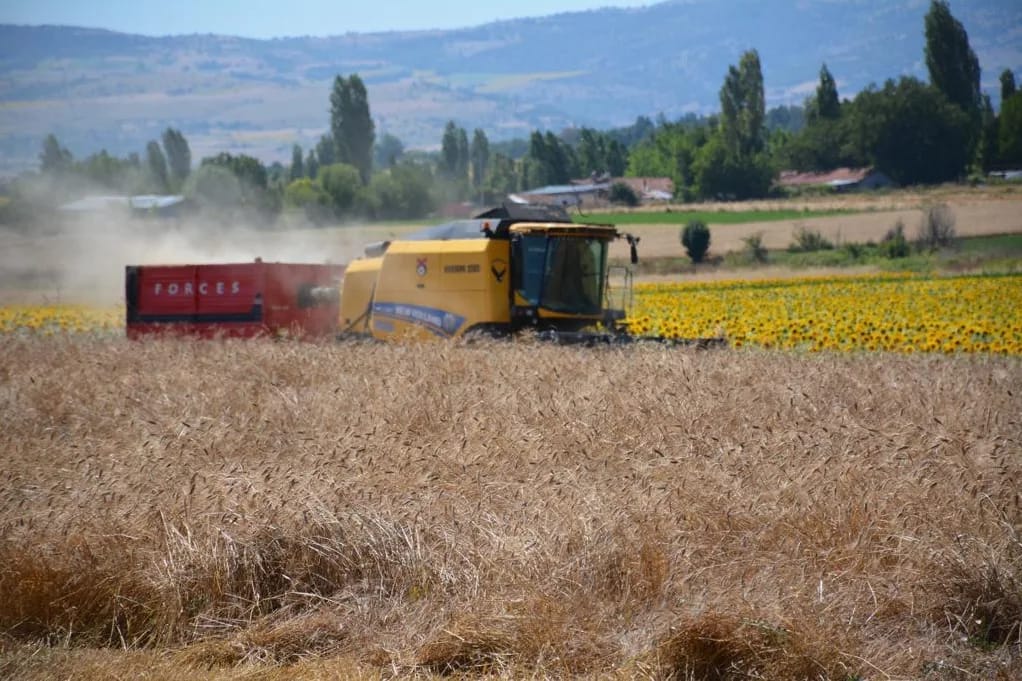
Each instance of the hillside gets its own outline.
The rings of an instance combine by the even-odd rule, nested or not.
[[[530,129],[588,125],[602,128],[631,123],[638,115],[675,117],[687,111],[712,112],[724,73],[745,49],[755,47],[761,54],[769,104],[798,103],[812,90],[821,63],[825,61],[837,78],[841,93],[848,97],[870,83],[905,73],[924,77],[922,25],[926,2],[867,0],[851,3],[805,0],[782,7],[749,1],[673,0],[638,9],[609,9],[500,22],[458,30],[378,33],[260,40],[208,35],[149,37],[70,27],[0,26],[0,175],[34,166],[41,138],[52,130],[78,156],[105,148],[117,155],[139,150],[168,125],[183,129],[197,157],[224,149],[256,155],[267,161],[287,158],[292,143],[309,144],[325,127],[329,84],[335,74],[357,72],[366,80],[379,131],[395,134],[411,146],[437,145],[444,122],[452,118],[468,128],[483,127],[493,140],[526,134]],[[1022,7],[1007,0],[980,0],[952,8],[966,27],[984,69],[983,86],[993,94],[1002,68],[1022,69]]]

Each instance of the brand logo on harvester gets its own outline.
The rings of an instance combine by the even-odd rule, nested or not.
[[[197,290],[200,295],[219,295],[238,294],[241,289],[239,281],[227,282],[223,281],[209,282],[199,282],[198,286],[190,282],[156,282],[153,286],[154,295],[165,295],[169,296],[186,295],[194,295]]]
[[[419,277],[424,277],[427,273],[427,258],[417,258],[417,262],[416,271]]]
[[[421,306],[392,303],[378,302],[373,304],[374,326],[376,322],[375,317],[385,317],[424,326],[434,333],[447,336],[455,334],[465,321],[464,317],[447,311]]]
[[[498,283],[502,283],[504,277],[507,271],[507,263],[501,259],[497,259],[492,262],[491,271]]]

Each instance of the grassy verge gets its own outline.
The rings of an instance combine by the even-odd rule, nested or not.
[[[1022,233],[960,238],[955,247],[931,252],[914,251],[903,257],[892,258],[885,255],[880,247],[874,244],[847,244],[836,248],[806,252],[793,252],[786,250],[769,250],[763,260],[757,260],[744,251],[732,252],[695,266],[687,257],[666,257],[641,259],[636,273],[641,275],[693,274],[716,270],[733,270],[743,271],[769,266],[796,271],[815,269],[865,267],[883,271],[906,272],[956,272],[969,271],[992,272],[1013,272],[1022,270]]]

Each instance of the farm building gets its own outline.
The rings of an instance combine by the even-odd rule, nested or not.
[[[630,187],[643,202],[654,201],[664,201],[672,199],[674,188],[671,178],[651,177],[628,177],[612,178],[605,175],[595,176],[583,180],[575,180],[565,185],[552,185],[529,190],[512,195],[510,200],[521,203],[552,204],[565,206],[582,204],[589,206],[607,204],[611,187],[618,182]]]
[[[96,216],[103,217],[115,215],[120,216],[174,218],[180,217],[187,208],[189,202],[181,195],[145,195],[125,196],[107,195],[105,196],[89,196],[60,206],[59,211],[67,217],[85,217]]]
[[[812,187],[828,187],[840,192],[878,189],[893,186],[891,179],[883,173],[870,167],[862,168],[840,168],[825,172],[813,172],[781,171],[777,184],[781,187],[794,189]]]

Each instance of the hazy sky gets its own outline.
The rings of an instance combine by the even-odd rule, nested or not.
[[[334,35],[353,32],[465,27],[496,20],[608,7],[636,7],[656,3],[649,0],[440,0],[380,0],[373,2],[342,0],[183,0],[151,2],[147,0],[4,0],[0,2],[0,23],[27,24],[56,24],[94,27],[150,35],[212,33],[260,38],[307,35]]]

